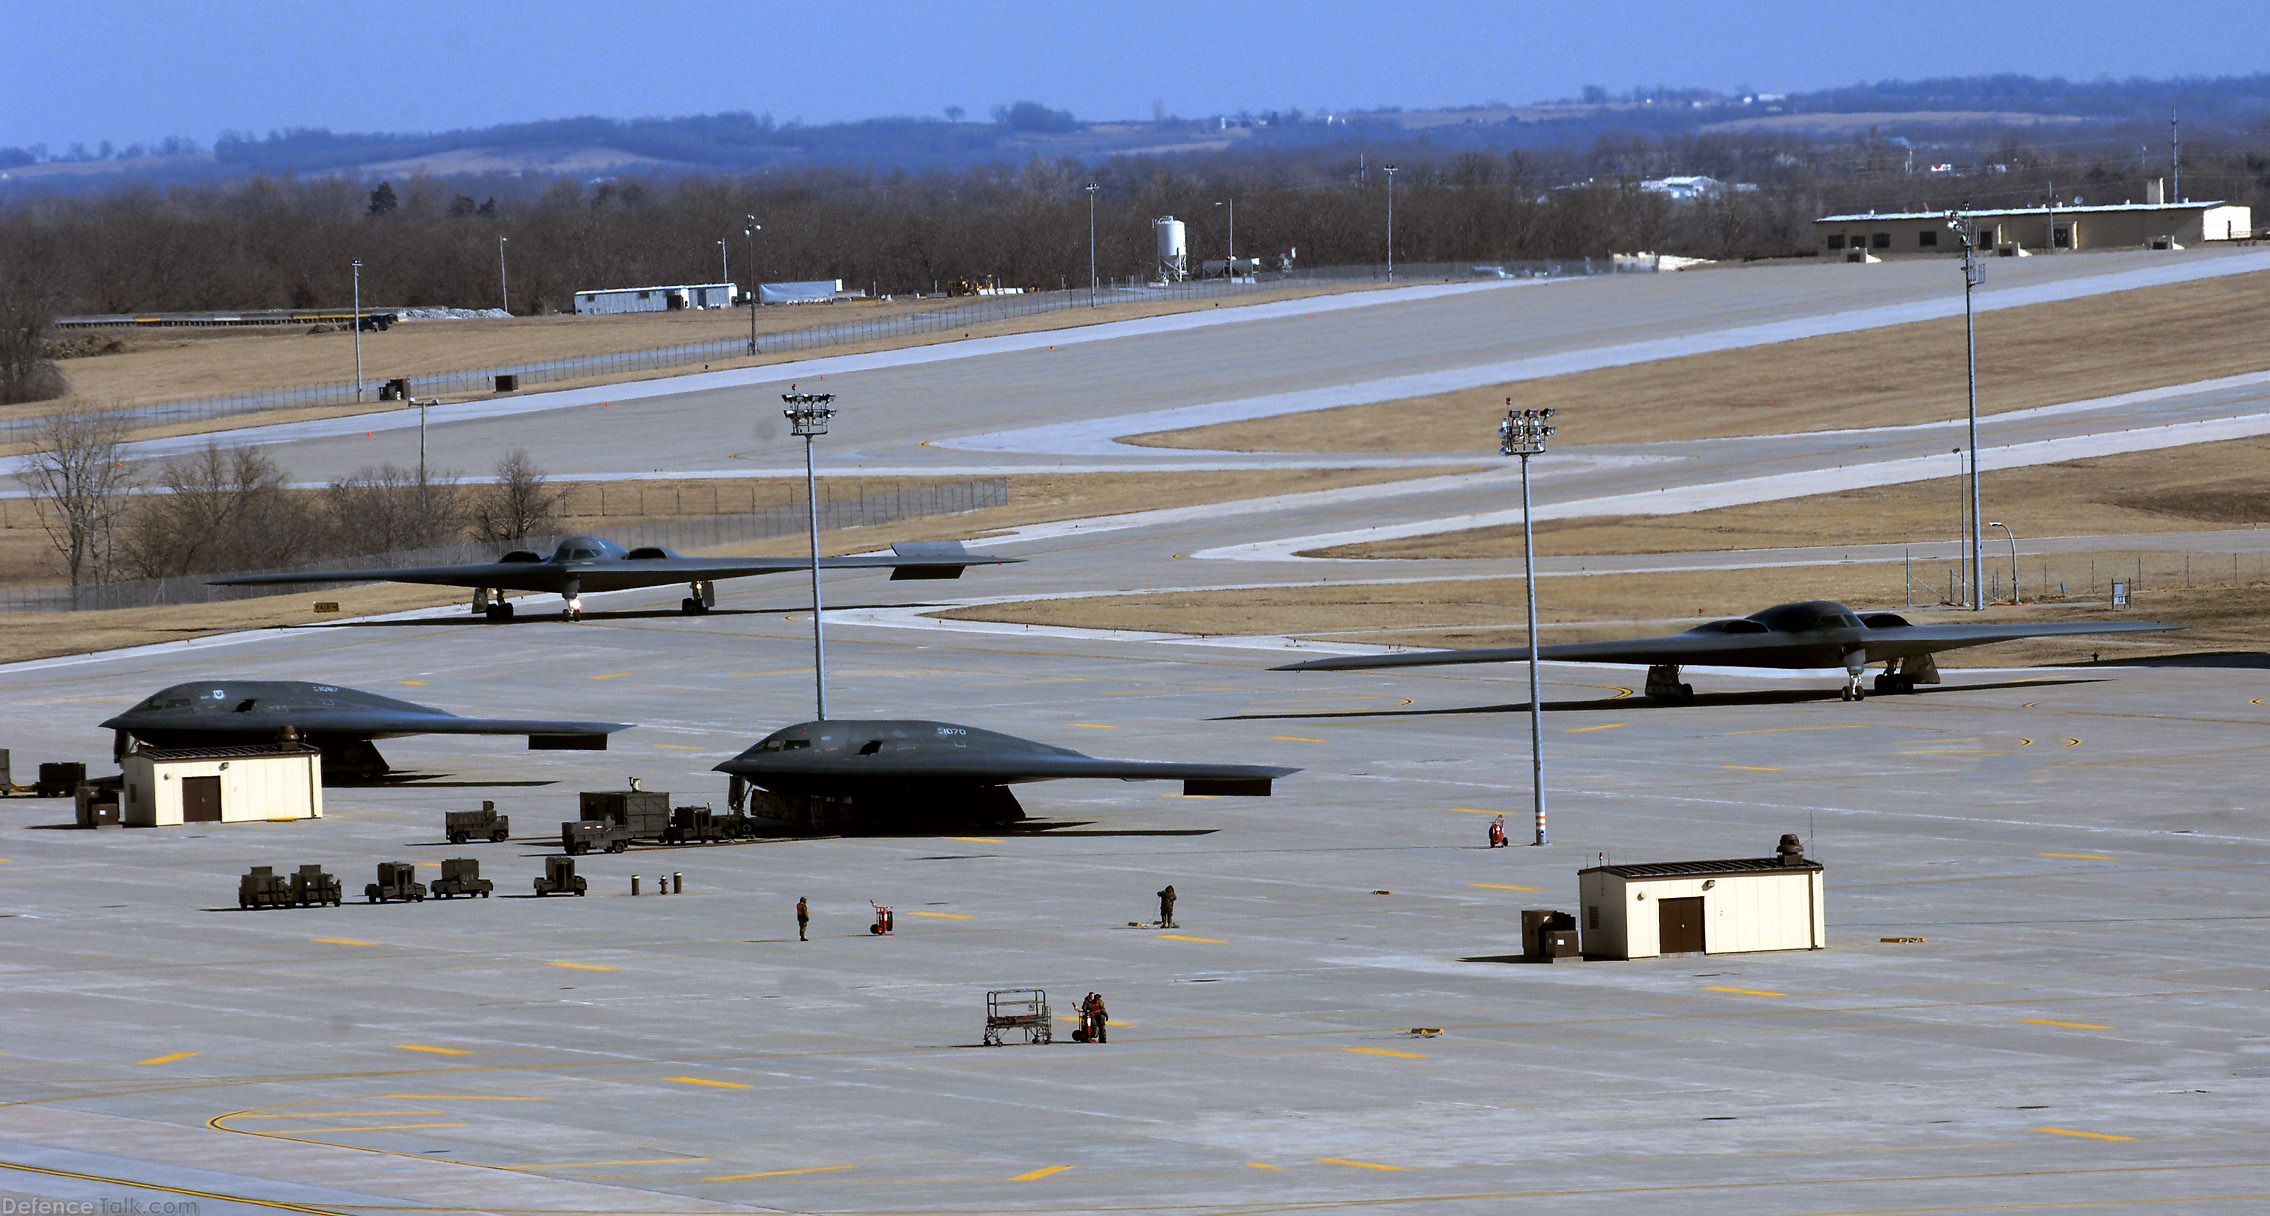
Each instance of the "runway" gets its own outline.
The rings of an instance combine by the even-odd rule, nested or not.
[[[525,753],[500,740],[421,738],[381,744],[408,780],[332,791],[321,822],[66,832],[59,800],[0,802],[7,1018],[0,1032],[0,1190],[31,1196],[196,1201],[200,1211],[947,1212],[1595,1211],[1643,1206],[1702,1213],[1996,1210],[2018,1206],[2252,1212],[2270,1195],[2261,931],[2270,838],[2257,807],[2270,692],[2257,669],[1964,669],[1922,695],[1839,703],[1836,680],[1713,673],[1695,705],[1653,709],[1631,695],[1637,670],[1548,664],[1544,687],[1550,846],[1482,848],[1492,814],[1529,836],[1526,682],[1501,669],[1274,674],[1304,650],[1277,638],[1199,639],[932,621],[919,608],[974,599],[1346,579],[1348,566],[1294,556],[1317,539],[1377,528],[1464,526],[1505,506],[1510,467],[1345,491],[1037,525],[994,540],[1028,561],[941,585],[830,577],[830,704],[839,716],[938,716],[1107,755],[1300,765],[1270,799],[1186,799],[1148,783],[1053,783],[1022,791],[1039,831],[687,846],[581,859],[589,898],[521,899],[575,793],[641,778],[682,805],[723,802],[716,762],[811,710],[809,623],[795,578],[727,583],[715,615],[678,616],[676,588],[591,597],[586,621],[478,625],[455,607],[0,668],[16,764],[78,758],[105,772],[110,740],[91,725],[160,686],[207,675],[326,680],[485,716],[529,711],[637,721],[606,753]],[[1511,356],[1504,323],[1557,286],[1497,289],[830,375],[848,410],[824,468],[1049,468],[1046,453],[923,447],[924,439],[1009,433],[1051,408],[1111,419]],[[1792,831],[1829,867],[1827,950],[1534,967],[1513,962],[1521,908],[1575,906],[1575,870],[1598,862],[1761,856]],[[1542,508],[1577,514],[1644,495],[1700,504],[1776,477],[1783,493],[1945,455],[1942,434],[1572,448],[1537,467]],[[789,467],[786,441],[753,442],[746,387],[439,427],[468,468],[517,443],[567,473]],[[356,892],[379,861],[479,856],[498,899],[240,913],[230,896],[247,865],[323,862]],[[1991,433],[1998,453],[2256,416],[2251,383],[2012,419]],[[977,1047],[987,989],[1044,986],[1061,1013],[1094,988],[1115,1018],[1109,1044]],[[1616,281],[1565,324],[1605,347],[1694,312],[1704,275]],[[1851,311],[1850,280],[1821,267],[1764,276],[1723,320],[1753,326]],[[510,844],[447,847],[439,817],[490,797],[515,820]],[[1886,263],[1869,307],[1943,294],[1943,264]],[[301,477],[352,466],[356,440],[312,437],[273,449]],[[1363,578],[1482,577],[1507,564],[1390,562]],[[2030,284],[2134,263],[2073,257],[2009,269]],[[1811,560],[1827,549],[1795,537],[1791,549],[1694,561]],[[676,872],[686,894],[630,896],[629,878]],[[1180,892],[1177,929],[1145,928],[1167,882]],[[897,934],[869,936],[870,899],[897,909]],[[1192,460],[1198,453],[1131,450],[1079,461]],[[794,940],[796,898],[811,897],[815,941]]]

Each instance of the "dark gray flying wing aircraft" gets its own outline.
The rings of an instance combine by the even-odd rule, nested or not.
[[[364,779],[384,774],[389,768],[373,744],[375,739],[421,734],[527,735],[531,750],[605,750],[608,735],[630,724],[598,721],[464,718],[431,707],[351,688],[306,682],[217,680],[174,685],[100,725],[114,730],[118,754],[135,741],[155,747],[192,747],[274,742],[290,736],[322,750],[326,775]]]
[[[658,546],[628,549],[598,536],[565,537],[548,558],[529,551],[508,552],[497,562],[408,568],[281,572],[212,580],[219,585],[263,585],[305,583],[402,582],[473,588],[472,609],[492,622],[512,619],[515,609],[501,594],[509,590],[559,594],[565,600],[564,619],[580,618],[582,594],[686,583],[692,593],[680,603],[686,614],[706,613],[715,603],[714,580],[810,569],[809,557],[688,558]],[[841,556],[820,558],[822,569],[891,569],[893,579],[957,579],[967,566],[1007,564],[1023,560],[971,552],[959,541],[894,543],[892,556]]]
[[[765,792],[750,809],[761,817],[777,818],[796,831],[837,830],[850,826],[914,831],[970,823],[1003,826],[1025,817],[1008,785],[1046,780],[1082,778],[1183,781],[1185,794],[1268,796],[1274,779],[1299,771],[1288,767],[1106,759],[989,730],[927,720],[827,720],[801,723],[776,732],[715,769],[732,775],[732,805],[742,808],[752,785]]]
[[[1919,683],[1940,683],[1934,653],[2025,638],[2175,630],[2186,626],[2146,621],[2003,623],[1916,625],[1890,612],[1859,613],[1832,600],[1780,604],[1744,618],[1711,622],[1672,636],[1543,645],[1538,648],[1539,659],[1648,665],[1645,695],[1659,701],[1685,700],[1693,695],[1692,687],[1679,681],[1679,667],[1688,664],[1785,669],[1844,668],[1848,676],[1842,699],[1862,699],[1862,678],[1869,663],[1886,664],[1873,683],[1878,693],[1908,693]],[[1279,667],[1275,670],[1334,670],[1527,661],[1527,646],[1318,659]]]

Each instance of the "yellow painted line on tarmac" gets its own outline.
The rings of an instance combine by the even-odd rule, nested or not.
[[[1475,882],[1467,884],[1472,887],[1501,890],[1507,890],[1527,892],[1536,892],[1543,889],[1534,887],[1505,884]]]
[[[1718,767],[1726,769],[1765,772],[1778,772],[1785,771],[1781,768],[1769,766],[1758,766],[1734,764],[1723,764]]]
[[[2024,737],[2019,737],[2019,747],[2029,747],[2033,745],[2035,740]]]
[[[1932,748],[1902,750],[1896,754],[1907,756],[1949,754],[1956,754],[1986,756],[2001,756],[2007,754],[1980,748]]]
[[[2027,1023],[2066,1028],[2093,1030],[2110,1030],[2115,1028],[2107,1025],[2083,1023],[2036,1018],[2022,1018],[2018,1021]]]
[[[421,680],[411,679],[402,679],[395,682],[399,684],[411,686],[423,686],[427,683]]]
[[[375,946],[379,943],[364,940],[323,937],[313,937],[308,940],[321,943],[365,947]]]
[[[1069,726],[1092,729],[1120,729],[1118,725],[1087,722],[1071,722]]]
[[[1402,1171],[1405,1167],[1359,1160],[1327,1157],[1312,1158],[1316,1162],[1382,1171]]]
[[[0,1168],[10,1171],[101,1183],[205,1199],[216,1199],[258,1208],[313,1214],[313,1216],[345,1216],[338,1209],[219,1193],[40,1166],[17,1162],[0,1162]],[[192,1208],[196,1205],[178,1205]]]
[[[2068,852],[2042,852],[2037,855],[2044,857],[2067,859],[2102,860],[2116,860],[2113,855],[2072,853]]]
[[[138,1066],[147,1066],[163,1064],[200,1055],[199,1051],[185,1051],[160,1056],[138,1061]]]
[[[1003,843],[1003,838],[995,838],[968,836],[949,836],[944,839],[968,842],[993,843]]]
[[[1566,729],[1561,733],[1584,733],[1596,731],[1621,728],[1627,726],[1627,723],[1607,723]]]
[[[1788,994],[1780,992],[1720,986],[1704,986],[1707,990],[1742,995],[1769,997],[1782,997]]]
[[[429,1115],[447,1113],[439,1110],[406,1110],[382,1111],[353,1111],[319,1112],[295,1111],[261,1114],[244,1114],[227,1116],[232,1119],[301,1119],[315,1117],[387,1117],[407,1115]]]
[[[636,1159],[549,1163],[506,1166],[501,1168],[516,1170],[560,1169],[602,1166],[697,1163],[712,1160],[705,1157],[675,1157],[674,1158]]]
[[[1278,741],[1290,741],[1312,743],[1324,743],[1328,741],[1320,738],[1280,735],[1270,737]]]
[[[740,1180],[846,1170],[856,1168],[851,1165],[836,1165],[824,1167],[811,1167],[768,1171],[721,1176],[707,1177],[703,1181],[719,1181]]]
[[[1272,1164],[1257,1162],[1247,1162],[1246,1165],[1251,1168],[1266,1170],[1278,1170],[1283,1167]]]
[[[608,680],[628,675],[633,673],[629,671],[623,671],[619,672],[607,673],[593,676],[590,678],[594,680]]]
[[[711,1087],[745,1089],[755,1087],[749,1084],[714,1080],[684,1076],[672,1076],[664,1079],[679,1083]]]
[[[2072,747],[2080,745],[2082,741],[2078,738],[2066,737],[2061,737],[2063,740],[2062,746],[2067,747]]]
[[[2135,1137],[2054,1127],[2038,1127],[2030,1130],[2042,1133],[2061,1135],[2109,1141],[2134,1141]]]
[[[385,1130],[402,1130],[468,1126],[463,1122],[444,1122],[440,1123],[422,1123],[386,1125],[353,1126],[347,1127],[323,1126],[273,1130],[262,1133],[271,1136],[307,1135],[318,1133],[336,1134],[340,1133]]]
[[[1038,1169],[1013,1177],[1008,1180],[1019,1182],[1043,1179],[1052,1175],[1072,1169],[1071,1165],[1056,1165]]]
[[[1490,808],[1481,808],[1460,806],[1448,808],[1453,811],[1463,813],[1497,815],[1506,813],[1502,810]]]
[[[1418,1053],[1363,1047],[1346,1047],[1342,1049],[1347,1052],[1378,1055],[1402,1058],[1419,1059],[1430,1058],[1424,1053]]]
[[[467,1055],[472,1053],[466,1050],[419,1044],[406,1043],[394,1045],[399,1049],[439,1054],[458,1055]]]
[[[694,745],[681,745],[662,743],[651,744],[651,746],[662,749],[692,751],[703,750],[699,747]]]
[[[470,1094],[396,1094],[382,1094],[381,1097],[411,1100],[444,1101],[542,1101],[550,1099],[534,1096],[484,1095]]]
[[[925,917],[966,920],[976,919],[975,915],[913,910],[909,910],[908,915]]]
[[[546,960],[544,964],[558,967],[599,971],[612,971],[620,969],[614,966],[576,963],[574,962]]]
[[[1207,944],[1229,944],[1225,939],[1214,939],[1173,934],[1160,934],[1160,938],[1166,940],[1173,940]]]

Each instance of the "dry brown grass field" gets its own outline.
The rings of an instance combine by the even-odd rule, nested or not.
[[[1519,408],[1554,407],[1558,444],[1658,441],[1927,422],[1961,416],[1965,407],[1963,322],[1956,318],[1672,359],[1440,395],[1139,436],[1131,441],[1158,446],[1253,451],[1439,451],[1443,435],[1491,436],[1510,396]],[[2270,309],[2270,274],[2251,274],[1983,313],[1977,316],[1981,413],[1997,413],[2270,368],[2270,346],[2246,339],[2238,321]]]

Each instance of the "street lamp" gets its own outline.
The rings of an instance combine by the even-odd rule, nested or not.
[[[1501,455],[1519,456],[1521,463],[1522,505],[1524,536],[1525,587],[1527,604],[1530,691],[1529,698],[1532,739],[1533,797],[1535,820],[1534,846],[1548,844],[1541,744],[1541,712],[1534,554],[1529,476],[1529,459],[1546,451],[1547,442],[1556,429],[1548,423],[1554,412],[1552,408],[1509,410],[1499,429]]]
[[[1236,262],[1234,252],[1234,198],[1214,204],[1227,209],[1227,241],[1228,255],[1226,261],[1225,278],[1235,279]]]
[[[1987,528],[1996,528],[2004,530],[2010,546],[2012,573],[2011,602],[2014,607],[2020,602],[2019,589],[2019,568],[2016,550],[2014,533],[2007,524],[1999,521],[1992,521],[1987,524]]]
[[[1387,196],[1387,280],[1392,282],[1394,275],[1394,237],[1393,208],[1394,196],[1393,192],[1394,176],[1398,169],[1398,165],[1388,164],[1382,167],[1388,181]]]
[[[355,398],[358,405],[363,401],[364,379],[361,343],[362,326],[359,299],[359,274],[362,264],[358,259],[352,263],[353,271],[353,326],[355,338]]]
[[[1982,529],[1979,523],[1979,494],[1977,388],[1973,294],[1980,281],[1974,222],[1967,216],[1967,211],[1949,211],[1946,216],[1946,224],[1961,240],[1964,250],[1965,321],[1966,325],[1966,373],[1968,393],[1968,437],[1970,457],[1968,475],[1970,570],[1972,585],[1972,609],[1976,612],[1985,608],[1982,578]]]
[[[749,300],[750,324],[749,355],[757,355],[757,310],[760,302],[761,288],[757,281],[753,253],[753,238],[756,231],[761,230],[761,226],[756,223],[753,215],[747,215],[744,235],[747,245],[747,255],[744,266],[751,273],[751,284]]]
[[[801,394],[782,394],[782,400],[791,407],[782,412],[791,424],[793,434],[805,439],[811,552],[811,576],[815,665],[816,719],[824,721],[827,715],[818,533],[816,487],[813,458],[813,438],[827,433],[829,421],[835,411],[831,407],[833,393]]]
[[[1097,268],[1095,226],[1095,197],[1100,187],[1099,183],[1090,182],[1083,187],[1088,200],[1088,230],[1091,274],[1088,293],[1090,297],[1090,306],[1095,308],[1097,301]]]
[[[509,285],[507,277],[506,251],[507,237],[500,235],[498,239],[500,276],[500,294],[502,298],[502,311],[509,315]]]

